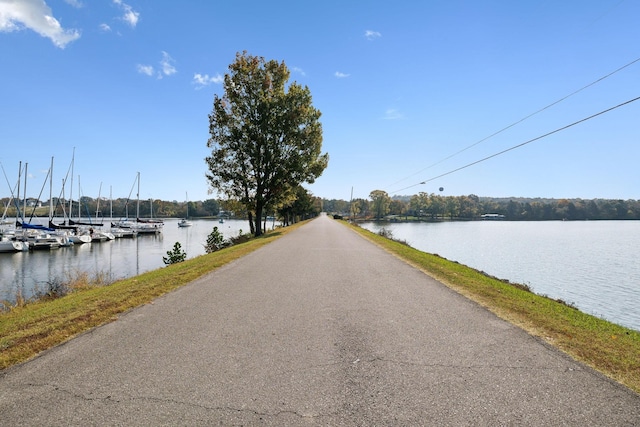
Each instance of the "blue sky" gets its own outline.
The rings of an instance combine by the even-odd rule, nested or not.
[[[630,0],[502,1],[448,0],[410,1],[320,1],[0,0],[0,159],[12,186],[17,179],[18,161],[29,163],[28,196],[38,196],[54,156],[54,193],[59,193],[75,147],[75,186],[80,175],[82,195],[127,197],[140,171],[141,197],[183,201],[212,198],[205,180],[209,115],[214,94],[222,94],[221,80],[238,51],[286,62],[293,80],[310,88],[314,106],[322,112],[323,150],[330,155],[329,167],[315,183],[306,186],[314,195],[327,198],[366,197],[376,188],[394,195],[439,192],[449,195],[638,199],[640,186],[640,100],[457,172],[452,171],[640,96],[640,51],[640,2]],[[479,141],[626,65],[623,69],[487,140]],[[10,193],[2,177],[0,197]]]

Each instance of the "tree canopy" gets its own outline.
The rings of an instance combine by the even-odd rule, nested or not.
[[[212,149],[210,156],[206,157],[208,168],[207,177],[210,187],[229,197],[240,200],[247,208],[252,233],[257,236],[262,234],[261,219],[266,209],[276,209],[282,201],[290,198],[296,187],[303,183],[311,183],[322,174],[328,163],[328,154],[321,154],[322,128],[320,121],[321,112],[313,107],[310,91],[295,82],[288,84],[290,73],[284,62],[270,61],[242,52],[237,54],[224,79],[224,96],[214,95],[213,109],[209,117],[209,127],[210,137],[206,145]]]
[[[389,212],[389,208],[391,203],[391,199],[388,195],[388,193],[382,190],[375,190],[370,193],[369,197],[372,199],[376,218],[379,219],[383,218]]]

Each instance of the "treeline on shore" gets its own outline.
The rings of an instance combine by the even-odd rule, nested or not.
[[[339,199],[328,199],[316,197],[305,190],[300,190],[294,201],[286,206],[268,210],[267,215],[272,215],[291,223],[316,216],[322,211],[346,217],[361,219],[385,219],[430,220],[453,219],[467,220],[480,219],[483,214],[503,215],[505,220],[518,221],[561,220],[640,220],[640,200],[596,199],[492,198],[473,195],[463,196],[443,196],[439,194],[420,193],[412,196],[388,196],[385,192],[377,190],[370,194],[370,199],[355,199],[350,201]],[[238,201],[210,199],[202,201],[166,201],[155,199],[140,202],[139,215],[143,219],[152,216],[160,218],[171,218],[186,217],[201,218],[222,216],[247,219],[246,207]],[[137,202],[122,198],[110,200],[81,197],[80,217],[127,218],[136,217]],[[47,216],[49,208],[49,201],[27,200],[27,207],[23,215],[28,218],[34,211],[36,216]],[[7,217],[15,216],[15,203],[8,198],[2,198],[2,207]],[[69,202],[54,198],[55,216],[70,215],[61,208]],[[78,217],[77,201],[74,203],[73,219]],[[19,207],[23,211],[23,201]]]
[[[80,200],[80,208],[77,200],[73,200],[73,212],[69,212],[68,201],[59,199],[53,197],[54,216],[61,217],[81,218],[93,217],[110,218],[135,218],[138,209],[136,200],[121,198],[110,200],[101,198],[97,199],[84,196]],[[222,208],[220,201],[214,199],[191,202],[165,201],[158,199],[152,200],[140,201],[139,214],[140,218],[156,217],[160,218],[181,217],[189,216],[196,217],[218,216]],[[27,198],[26,209],[22,200],[18,205],[22,216],[27,218],[34,214],[40,217],[48,215],[49,211],[49,200],[41,201]],[[16,203],[9,198],[2,198],[2,205],[7,217],[14,217],[16,213]]]
[[[370,193],[370,199],[355,199],[351,201],[339,200],[323,200],[324,211],[347,217],[367,219],[399,219],[428,220],[451,219],[469,220],[480,219],[483,214],[495,214],[504,216],[503,220],[520,221],[563,220],[640,220],[640,200],[589,199],[504,198],[480,197],[475,195],[461,196],[445,196],[438,194],[421,193],[411,196],[389,196],[383,191],[377,190]]]
[[[120,198],[109,200],[105,198],[93,198],[84,196],[78,201],[74,200],[72,204],[73,213],[69,213],[69,200],[53,198],[51,202],[54,209],[53,217],[88,218],[149,218],[202,218],[219,217],[244,219],[248,218],[248,213],[244,204],[236,200],[209,199],[202,201],[166,201],[158,199],[150,199],[139,203],[135,200]],[[315,197],[303,187],[297,187],[291,194],[290,198],[286,202],[274,207],[267,206],[264,212],[264,216],[274,216],[283,221],[286,225],[316,216],[322,211],[322,199]],[[3,215],[9,218],[16,217],[16,210],[20,210],[20,217],[27,218],[33,217],[48,218],[50,209],[50,200],[43,200],[29,199],[18,201],[6,197],[1,199]]]

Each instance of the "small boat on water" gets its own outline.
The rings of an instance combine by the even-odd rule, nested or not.
[[[16,226],[22,229],[22,235],[18,236],[16,233],[16,239],[21,241],[25,244],[28,244],[29,249],[34,250],[40,250],[57,249],[63,246],[63,241],[58,237],[54,235],[55,229],[50,228],[43,225],[16,221]]]
[[[91,241],[94,242],[101,242],[110,241],[115,239],[115,235],[113,233],[101,230],[102,229],[96,229],[90,228],[89,230],[89,234],[91,237]]]
[[[12,240],[4,236],[0,237],[0,253],[4,253],[17,252],[28,250],[28,248],[22,243],[24,242]]]
[[[137,219],[135,224],[132,228],[139,234],[158,234],[162,233],[162,231],[164,224],[161,220],[147,220]]]
[[[49,234],[45,233],[31,233],[24,234],[23,239],[24,237],[23,243],[28,243],[30,250],[44,250],[57,249],[61,247],[61,243],[59,239]]]
[[[182,227],[182,228],[186,227],[190,227],[194,224],[192,222],[188,220],[189,214],[189,209],[188,194],[186,194],[186,217],[182,219],[178,222],[178,227]]]
[[[91,235],[87,232],[83,232],[79,231],[74,233],[69,234],[69,239],[75,244],[80,244],[89,243],[93,240],[92,239]]]
[[[147,222],[150,220],[138,220],[134,221],[132,220],[124,219],[112,223],[111,225],[112,229],[120,229],[129,231],[131,233],[136,233],[134,234],[130,234],[126,237],[134,237],[135,235],[158,234],[162,233],[164,223],[160,220],[152,222]]]
[[[185,218],[182,218],[178,223],[178,227],[190,227],[194,224],[193,223]]]
[[[137,236],[137,231],[131,228],[127,228],[119,227],[116,224],[112,223],[111,226],[111,233],[117,238],[132,238]]]
[[[129,230],[136,234],[129,234],[125,237],[131,237],[145,235],[156,235],[162,233],[164,223],[162,219],[153,219],[153,204],[151,199],[150,218],[140,218],[140,201],[138,197],[136,207],[136,219],[134,220],[128,218],[128,216],[117,221],[111,223],[111,229],[118,229]],[[138,171],[136,178],[138,189],[138,195],[140,192],[140,174]]]

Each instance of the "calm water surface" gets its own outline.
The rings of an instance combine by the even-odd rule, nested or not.
[[[361,224],[365,228],[377,232],[383,227],[392,232],[394,238],[407,241],[411,246],[423,251],[436,254],[483,271],[499,278],[529,285],[534,292],[571,303],[583,311],[640,331],[640,221],[555,221],[535,222],[475,221],[471,222]]]
[[[176,242],[180,242],[189,259],[206,253],[204,247],[207,237],[215,226],[227,238],[249,231],[249,223],[245,220],[226,220],[222,224],[215,220],[201,220],[193,219],[193,227],[179,228],[176,219],[165,220],[163,233],[156,235],[142,235],[135,238],[125,238],[99,243],[92,243],[45,251],[35,251],[24,253],[0,253],[0,300],[14,301],[17,294],[27,297],[33,295],[35,289],[46,289],[47,282],[56,279],[62,280],[80,272],[87,272],[91,275],[106,274],[112,279],[126,278],[165,266],[162,258],[171,250]],[[267,223],[267,229],[273,228],[273,223]]]

